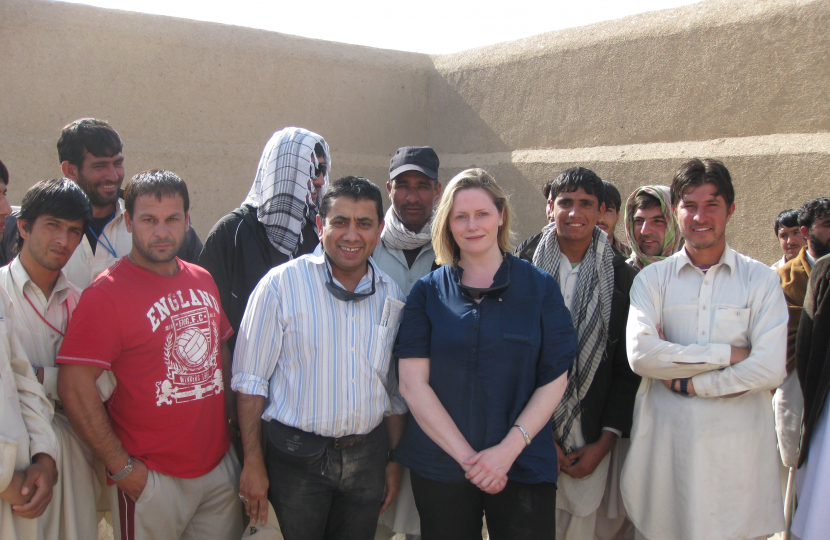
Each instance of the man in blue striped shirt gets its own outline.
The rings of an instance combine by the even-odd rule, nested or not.
[[[239,393],[238,406],[244,453],[244,463],[239,493],[253,522],[267,520],[266,496],[273,506],[286,540],[372,539],[379,512],[393,500],[400,485],[400,465],[388,462],[388,450],[396,445],[402,431],[406,405],[399,393],[391,354],[405,299],[397,285],[370,260],[383,226],[382,198],[378,188],[362,177],[344,177],[332,183],[320,202],[317,222],[324,254],[302,256],[271,270],[254,289],[241,324],[234,357],[232,388]],[[261,451],[261,418],[267,422],[267,459]]]

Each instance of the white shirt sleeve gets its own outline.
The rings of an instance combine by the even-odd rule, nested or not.
[[[58,370],[59,369],[56,365],[51,367],[42,367],[43,371],[43,384],[44,390],[48,398],[55,400],[59,399],[58,398],[57,386]]]
[[[42,386],[37,380],[16,332],[9,332],[8,336],[11,355],[10,362],[15,378],[22,416],[28,432],[30,441],[30,458],[42,452],[47,454],[57,461],[57,451],[58,445],[56,436],[51,426],[51,421],[54,413],[52,405],[46,397]]]
[[[786,376],[786,352],[788,313],[779,279],[776,273],[769,272],[765,282],[760,284],[750,303],[750,320],[749,337],[751,353],[745,360],[724,369],[695,375],[693,379],[695,394],[704,397],[718,397],[741,392],[756,392],[762,390],[772,390],[780,386]]]
[[[657,308],[663,304],[657,287],[649,286],[646,280],[641,278],[645,273],[640,273],[635,279],[630,292],[630,310],[627,322],[626,335],[626,346],[630,365],[635,373],[644,377],[666,380],[689,377],[702,373],[720,369],[730,365],[731,345],[717,343],[681,345],[660,339],[657,329],[660,319]]]

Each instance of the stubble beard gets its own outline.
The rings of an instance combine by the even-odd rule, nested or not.
[[[145,260],[154,263],[169,263],[175,259],[181,247],[181,242],[169,255],[163,256],[156,252],[152,251],[143,245],[140,244],[133,241],[133,245]],[[148,246],[152,248],[152,245]]]

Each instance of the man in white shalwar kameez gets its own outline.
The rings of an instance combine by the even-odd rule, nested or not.
[[[14,330],[14,315],[11,301],[5,291],[0,286],[0,537],[4,540],[44,540],[43,529],[37,517],[43,512],[51,497],[56,469],[57,441],[51,426],[52,408],[34,374],[32,368]],[[24,486],[28,488],[26,496],[22,494]]]
[[[784,381],[788,314],[777,275],[767,267],[732,250],[726,243],[725,228],[734,211],[734,190],[726,166],[715,160],[694,159],[685,162],[676,172],[671,189],[672,205],[686,246],[668,259],[649,265],[638,274],[631,291],[631,309],[626,330],[628,357],[633,370],[643,377],[636,399],[630,451],[623,469],[621,492],[637,537],[652,540],[737,540],[767,537],[784,528],[774,422],[769,393]]]
[[[98,530],[96,506],[102,487],[97,475],[93,456],[73,431],[58,399],[56,356],[63,338],[63,334],[82,291],[67,280],[62,269],[75,250],[92,215],[89,199],[75,182],[65,178],[39,182],[26,192],[17,222],[19,232],[18,247],[19,255],[8,265],[0,268],[0,284],[8,293],[14,305],[16,317],[15,331],[50,402],[56,409],[51,423],[58,442],[58,469],[60,473],[51,504],[40,518],[45,538],[52,540],[84,540],[97,538]]]

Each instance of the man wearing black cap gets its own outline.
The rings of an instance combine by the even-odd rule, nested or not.
[[[407,296],[415,282],[433,269],[434,259],[430,229],[434,206],[440,196],[441,185],[438,179],[439,158],[431,147],[400,147],[390,161],[390,180],[386,183],[391,205],[385,216],[385,226],[381,235],[381,241],[372,256],[376,264],[394,280]]]
[[[431,147],[400,147],[390,161],[390,176],[387,187],[391,204],[384,217],[385,225],[380,235],[381,240],[373,254],[373,259],[380,269],[390,276],[401,289],[404,294],[408,295],[415,282],[435,268],[430,228],[435,204],[440,196],[441,185],[438,179],[439,158]],[[389,508],[381,516],[376,540],[391,538],[394,533],[406,533],[408,538],[420,534],[420,522],[412,494],[408,471],[404,471],[401,485],[401,492]]]

